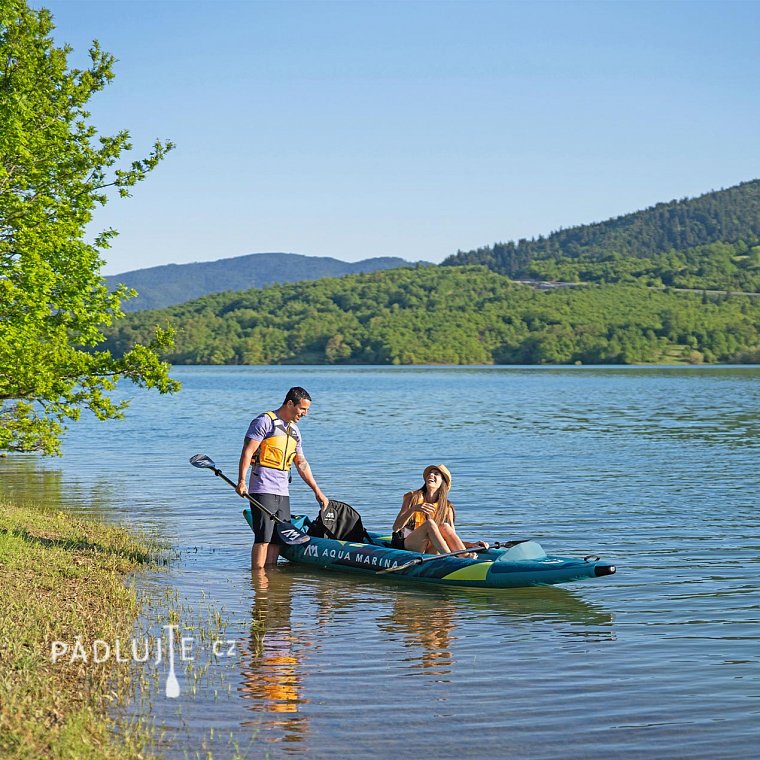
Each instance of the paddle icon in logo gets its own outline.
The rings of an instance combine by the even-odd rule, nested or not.
[[[175,625],[165,625],[164,628],[168,630],[169,653],[169,670],[166,683],[165,692],[167,698],[178,698],[180,694],[180,687],[174,669],[174,648],[173,644]]]

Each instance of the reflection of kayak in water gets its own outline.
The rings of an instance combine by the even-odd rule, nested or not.
[[[445,603],[454,604],[459,610],[464,603],[475,618],[480,612],[489,617],[498,614],[514,620],[524,621],[528,619],[547,621],[559,621],[594,626],[610,626],[613,622],[613,616],[606,610],[598,605],[592,604],[567,589],[550,586],[537,586],[526,588],[515,589],[509,594],[503,594],[497,589],[462,589],[438,586],[422,586],[416,590],[418,599],[423,595],[429,598],[431,608]]]
[[[587,633],[587,626],[599,627],[600,631],[612,631],[614,616],[601,605],[589,602],[570,589],[557,586],[537,586],[514,589],[506,595],[501,589],[460,588],[443,585],[419,584],[412,589],[405,583],[407,594],[394,594],[394,584],[388,582],[379,587],[373,579],[357,574],[343,576],[338,592],[327,574],[317,567],[284,563],[277,567],[277,576],[289,576],[297,582],[301,594],[306,587],[321,601],[344,612],[351,608],[366,603],[367,599],[374,598],[386,606],[402,603],[409,606],[409,617],[423,620],[436,614],[439,609],[456,610],[455,620],[459,623],[481,617],[491,619],[495,616],[501,617],[505,623],[523,623],[527,621],[578,624]]]
[[[291,562],[302,563],[328,569],[361,573],[365,575],[435,584],[496,589],[558,584],[607,575],[615,572],[614,566],[595,557],[573,558],[547,555],[539,544],[533,541],[524,541],[506,549],[491,549],[479,552],[476,558],[428,555],[391,548],[389,536],[368,533],[371,543],[355,543],[311,536],[306,543],[281,546],[281,554]],[[293,517],[293,526],[305,532],[311,523],[307,516]],[[247,508],[243,513],[250,526],[252,513]],[[401,565],[413,562],[419,563],[401,569]]]

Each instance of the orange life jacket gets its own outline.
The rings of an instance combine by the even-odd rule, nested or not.
[[[291,423],[286,423],[277,416],[275,412],[269,411],[264,414],[270,417],[274,425],[272,432],[262,440],[252,460],[254,467],[264,467],[284,471],[289,471],[297,452],[298,438]]]

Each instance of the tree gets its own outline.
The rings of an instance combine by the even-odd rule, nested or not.
[[[94,207],[105,204],[112,193],[123,197],[162,160],[173,144],[156,141],[148,157],[125,164],[120,157],[132,148],[127,131],[104,137],[88,121],[87,101],[111,81],[114,58],[93,42],[87,69],[68,68],[69,46],[54,47],[52,17],[47,10],[31,10],[23,0],[4,0],[0,5],[0,450],[59,452],[66,419],[77,420],[82,409],[89,409],[100,419],[120,417],[126,404],[114,402],[109,394],[122,377],[164,393],[176,391],[180,385],[168,377],[168,366],[160,361],[156,352],[171,345],[171,334],[157,329],[146,345],[135,345],[118,359],[102,348],[103,330],[121,315],[120,300],[135,294],[123,288],[109,293],[100,274],[103,261],[100,254],[117,232],[105,229],[89,244],[84,238]]]

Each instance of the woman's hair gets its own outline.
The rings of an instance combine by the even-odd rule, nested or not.
[[[437,500],[436,498],[437,507],[432,519],[439,524],[445,522],[450,509],[453,523],[455,519],[455,513],[453,505],[449,502],[448,498],[449,486],[445,478],[441,478],[441,484],[437,491]],[[426,492],[426,483],[418,490],[422,496],[422,501],[424,501],[424,496]]]

